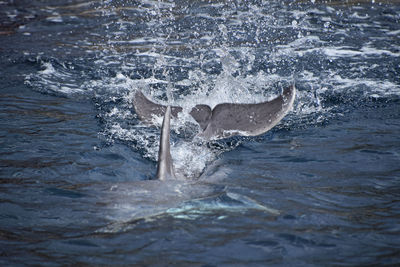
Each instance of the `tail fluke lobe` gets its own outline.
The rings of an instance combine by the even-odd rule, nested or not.
[[[151,124],[153,119],[153,116],[157,116],[160,117],[164,115],[166,111],[166,106],[155,103],[146,98],[146,97],[140,90],[136,91],[135,96],[133,102],[136,113],[142,121],[147,122],[145,123]],[[171,109],[171,113],[173,117],[177,117],[177,114],[182,111],[182,107],[172,106]]]
[[[284,90],[282,94],[270,101],[253,104],[227,103],[218,104],[212,111],[212,115],[205,129],[200,135],[201,136],[206,139],[216,139],[225,138],[237,135],[248,136],[256,136],[265,133],[279,123],[288,112],[292,108],[296,93],[296,90],[294,86],[290,86]]]
[[[170,128],[171,106],[166,107],[163,121],[161,130],[160,143],[158,157],[158,162],[157,173],[156,178],[160,180],[175,179],[175,174],[174,170],[173,163],[170,151]]]

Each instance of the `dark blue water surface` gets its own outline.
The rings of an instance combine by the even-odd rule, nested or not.
[[[225,266],[323,266],[400,265],[400,6],[397,1],[183,1],[37,1],[0,1],[0,265],[88,265]],[[155,174],[160,128],[145,125],[139,121],[133,108],[133,96],[138,89],[157,102],[183,106],[187,110],[200,102],[214,106],[221,102],[254,103],[270,99],[291,83],[298,89],[293,109],[272,131],[256,137],[236,137],[207,143],[195,138],[200,129],[188,115],[172,121],[172,155],[177,171],[188,178],[183,181],[151,181]]]

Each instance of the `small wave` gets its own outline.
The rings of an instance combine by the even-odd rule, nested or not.
[[[91,91],[91,88],[86,88],[81,85],[85,82],[84,78],[86,78],[81,71],[75,69],[75,66],[72,64],[64,63],[60,63],[56,60],[49,60],[49,61],[38,58],[37,61],[40,65],[40,70],[36,73],[30,74],[25,77],[25,83],[29,85],[33,88],[44,93],[56,94],[69,97],[76,96],[82,96],[89,95]]]

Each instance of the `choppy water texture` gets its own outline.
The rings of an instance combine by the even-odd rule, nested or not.
[[[186,266],[355,265],[399,264],[400,258],[400,8],[398,1],[254,1],[37,1],[0,1],[0,265],[107,265],[126,264]],[[185,181],[165,182],[150,180],[155,174],[159,128],[145,126],[136,118],[131,99],[138,89],[157,102],[181,105],[187,110],[199,103],[243,102],[251,103],[269,100],[290,84],[296,84],[298,93],[293,109],[281,123],[264,135],[250,138],[238,137],[207,143],[194,138],[200,129],[188,115],[173,121],[172,154],[177,170],[187,177]]]

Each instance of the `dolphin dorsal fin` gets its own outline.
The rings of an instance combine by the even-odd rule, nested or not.
[[[173,163],[170,151],[170,126],[171,108],[172,107],[168,106],[165,111],[164,117],[161,130],[160,143],[159,148],[157,173],[156,178],[160,180],[175,179],[175,174],[174,170]]]

